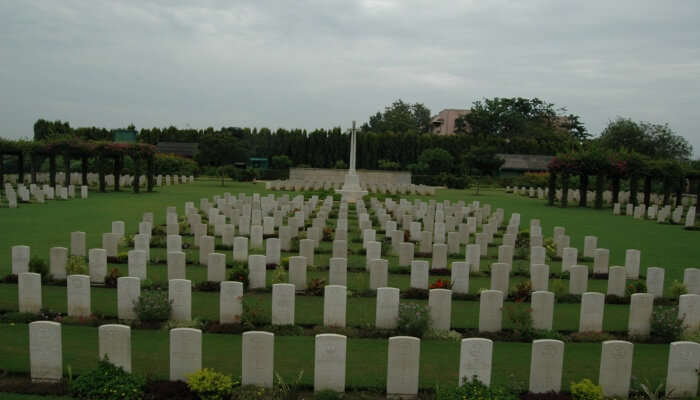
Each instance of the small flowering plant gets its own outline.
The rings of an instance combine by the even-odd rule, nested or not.
[[[438,279],[429,286],[430,289],[451,289],[453,284],[449,281],[441,279]]]

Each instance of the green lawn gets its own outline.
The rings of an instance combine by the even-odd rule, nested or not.
[[[386,381],[387,339],[348,339],[347,360],[347,385],[355,387],[383,387]],[[421,346],[420,387],[431,387],[438,383],[456,384],[458,378],[459,362],[459,343],[454,341],[423,340]],[[132,330],[132,360],[134,372],[168,379],[168,332],[148,330]],[[275,341],[275,368],[287,381],[295,378],[299,370],[304,370],[303,382],[310,385],[313,381],[314,338],[307,336],[276,336]],[[492,382],[526,388],[529,375],[531,343],[520,343],[496,342],[494,346]],[[69,366],[76,375],[93,368],[97,362],[97,329],[92,327],[64,326],[62,331],[64,358],[64,366]],[[203,366],[213,368],[235,376],[240,375],[241,361],[241,335],[203,334]],[[565,349],[563,387],[568,389],[568,382],[587,377],[597,381],[600,362],[601,343],[567,343]],[[10,371],[28,371],[29,365],[28,348],[28,326],[20,324],[12,326],[0,324],[0,354],[4,355],[3,367]],[[636,344],[633,365],[633,376],[656,382],[664,381],[666,374],[668,351],[668,345]]]
[[[199,204],[199,199],[227,192],[266,193],[263,184],[227,183],[223,188],[217,181],[203,180],[196,183],[158,188],[156,192],[136,195],[130,192],[100,194],[92,191],[88,200],[53,201],[46,204],[23,204],[17,209],[0,208],[0,277],[9,274],[11,267],[11,246],[21,244],[30,245],[32,254],[48,260],[49,248],[56,246],[69,247],[70,231],[86,231],[88,248],[101,247],[101,234],[111,230],[111,221],[125,220],[128,233],[134,233],[144,212],[153,211],[158,224],[165,223],[165,207],[175,205],[182,216],[186,200]],[[506,221],[513,211],[521,214],[521,228],[528,228],[530,218],[540,218],[544,236],[551,236],[553,226],[565,226],[572,243],[582,254],[584,235],[597,235],[599,246],[610,249],[610,265],[624,265],[625,249],[634,248],[642,250],[642,275],[649,266],[666,267],[666,289],[675,280],[682,280],[683,268],[700,266],[700,249],[693,245],[700,237],[698,232],[684,231],[682,227],[613,216],[611,210],[547,207],[544,201],[506,194],[498,190],[489,190],[476,197],[472,191],[438,190],[434,200],[477,200],[505,210]],[[348,384],[352,386],[383,386],[386,378],[386,339],[350,339],[348,350]],[[458,346],[457,342],[425,340],[422,345],[421,385],[426,388],[438,382],[457,382]],[[168,366],[168,343],[166,331],[135,330],[132,337],[135,370],[166,378]],[[276,368],[289,380],[303,368],[305,383],[311,383],[313,378],[313,338],[308,336],[278,336],[276,340]],[[526,387],[529,371],[530,343],[496,342],[494,352],[494,381]],[[63,330],[64,362],[78,373],[94,366],[97,360],[96,328],[64,325]],[[204,334],[204,365],[237,375],[240,368],[240,335]],[[601,344],[566,343],[564,387],[572,380],[587,377],[597,380]],[[14,371],[28,372],[27,325],[0,325],[0,350],[3,368]],[[658,381],[665,379],[668,345],[635,344],[634,375]],[[305,325],[322,325],[323,297],[296,296],[296,322]],[[374,323],[375,301],[374,297],[349,297],[347,320],[350,327]],[[452,307],[452,326],[458,328],[476,328],[478,321],[478,302],[455,300]],[[193,316],[208,320],[218,320],[218,293],[193,291]],[[116,316],[116,290],[94,287],[91,291],[93,313]],[[573,331],[578,329],[579,304],[556,304],[554,330]],[[627,329],[628,305],[609,305],[605,307],[604,330],[623,331]],[[57,311],[66,311],[66,287],[43,285],[43,305]],[[17,288],[15,284],[0,284],[0,310],[17,310]],[[270,293],[247,293],[243,300],[270,316]],[[362,292],[368,288],[368,273],[348,272],[348,289]],[[167,278],[167,267],[162,264],[153,264],[148,267],[149,280],[162,284]],[[350,242],[349,267],[364,267],[365,257],[359,253],[360,243]],[[187,277],[195,282],[206,280],[206,268],[194,264],[187,266]],[[389,285],[403,289],[409,287],[409,274],[389,274]],[[316,258],[316,265],[328,266],[331,243],[322,243]],[[471,276],[470,293],[489,287],[488,276]],[[607,285],[606,280],[589,280],[589,290],[605,292]],[[490,247],[488,259],[481,260],[485,270],[496,259],[497,247]],[[310,269],[307,277],[328,279],[328,271]],[[152,248],[151,259],[165,259],[165,249]],[[527,269],[528,261],[520,260],[515,262],[514,269]],[[198,251],[191,248],[187,259],[196,260]],[[560,271],[561,262],[551,262],[551,271]],[[526,278],[514,275],[511,279],[512,286]],[[126,274],[127,264],[114,264],[121,272]],[[390,267],[398,263],[397,257],[389,254]],[[450,278],[442,276],[432,276],[431,281]],[[358,237],[360,233],[350,231],[350,239]],[[350,225],[356,227],[357,221],[351,218]],[[226,256],[231,261],[232,253],[229,249]],[[504,316],[504,327],[511,327]],[[425,303],[425,300],[401,300]],[[463,259],[463,255],[449,260]],[[268,272],[268,286],[272,274]]]

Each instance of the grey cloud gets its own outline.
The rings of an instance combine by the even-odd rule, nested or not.
[[[3,137],[31,136],[31,126],[37,118],[69,120],[73,126],[96,125],[116,128],[132,122],[139,127],[175,125],[201,127],[222,125],[314,128],[347,125],[354,119],[361,121],[397,98],[422,102],[436,112],[445,107],[466,107],[481,97],[508,96],[540,97],[581,116],[591,132],[597,134],[616,116],[669,124],[675,131],[687,137],[700,152],[699,116],[700,62],[699,2],[692,0],[661,2],[651,0],[629,1],[453,1],[445,2],[410,0],[316,1],[90,1],[4,0],[0,2],[0,117]]]

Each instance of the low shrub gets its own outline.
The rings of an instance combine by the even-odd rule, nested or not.
[[[77,274],[86,275],[88,272],[88,267],[85,258],[80,256],[70,256],[67,261],[66,268],[66,275],[73,275]]]
[[[640,280],[636,280],[631,282],[627,285],[625,292],[625,295],[628,297],[636,293],[645,293],[647,289],[645,282]]]
[[[595,384],[589,379],[584,379],[579,382],[571,382],[570,389],[571,393],[574,400],[603,400],[602,390],[601,386]]]
[[[242,282],[244,287],[244,290],[248,288],[249,284],[248,275],[248,270],[246,266],[240,265],[235,265],[231,270],[228,275],[228,280]]]
[[[399,303],[399,316],[397,326],[397,330],[402,334],[421,338],[427,333],[430,328],[430,319],[428,306],[415,303]]]
[[[41,275],[42,282],[49,278],[49,267],[45,260],[44,260],[35,256],[30,258],[29,265],[29,272],[37,273]]]
[[[339,400],[342,398],[341,393],[331,390],[320,390],[322,391],[318,391],[313,394],[313,399],[316,400]]]
[[[167,381],[153,380],[146,383],[145,391],[147,395],[145,398],[151,400],[197,400],[198,398],[195,394],[190,391],[186,383],[181,381]]]
[[[105,281],[104,283],[106,288],[116,288],[117,286],[118,278],[122,276],[118,268],[114,267],[108,273],[105,277]]]
[[[514,288],[510,294],[513,299],[518,302],[525,301],[529,299],[531,295],[532,290],[532,286],[531,281],[527,280],[528,281],[523,281],[516,284]]]
[[[450,289],[452,288],[452,284],[450,280],[439,279],[429,285],[429,289]]]
[[[532,317],[532,311],[527,304],[519,305],[521,304],[507,304],[503,306],[506,316],[511,323],[512,324],[514,333],[520,337],[528,340],[533,338],[535,334]]]
[[[679,298],[680,296],[688,293],[687,287],[684,283],[677,280],[674,280],[670,288],[671,297],[675,299]]]
[[[256,301],[243,301],[242,306],[243,310],[241,318],[241,326],[245,329],[252,329],[263,326],[269,323],[270,321],[262,306]]]
[[[603,332],[573,332],[569,337],[571,341],[576,342],[601,342],[616,339],[613,335]]]
[[[70,390],[73,397],[89,399],[141,399],[144,395],[145,378],[138,375],[128,373],[122,368],[114,365],[106,358],[99,362],[97,368],[85,374],[81,375],[72,381],[70,385]]]
[[[192,392],[198,395],[201,400],[222,400],[230,397],[233,386],[233,381],[231,377],[222,373],[214,371],[213,369],[204,368],[194,373],[187,375],[187,386]]]
[[[172,307],[172,303],[168,297],[168,292],[163,290],[147,290],[141,292],[139,299],[135,302],[134,310],[137,315],[139,320],[149,322],[165,321],[169,319]]]
[[[271,280],[272,284],[283,283],[289,282],[288,281],[288,276],[286,271],[283,267],[278,265],[273,271],[272,273]]]
[[[505,388],[493,385],[489,387],[485,385],[477,379],[470,379],[460,386],[444,386],[440,385],[436,387],[435,394],[435,400],[461,400],[470,399],[499,400],[518,400],[517,394],[511,392]]]
[[[658,340],[668,343],[679,340],[683,332],[683,320],[678,318],[678,307],[655,307],[652,314],[651,325],[651,336]]]
[[[310,283],[306,290],[306,295],[317,296],[322,296],[324,293],[324,288],[326,284],[326,280],[318,278],[313,278]]]

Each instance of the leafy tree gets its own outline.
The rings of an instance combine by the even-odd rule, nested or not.
[[[272,169],[277,169],[281,170],[288,169],[292,166],[292,162],[290,158],[288,156],[284,155],[276,155],[278,156],[273,156],[271,159],[270,165]]]
[[[44,120],[45,119],[38,119],[34,125],[34,140],[45,140],[56,137],[61,136],[68,135],[72,135],[72,129],[68,122],[63,122],[59,120],[53,122]]]
[[[246,144],[234,135],[228,134],[221,132],[221,133],[202,136],[199,142],[199,151],[196,158],[200,165],[206,165],[219,166],[239,162],[247,162],[249,153]]]
[[[390,132],[399,133],[403,133],[411,131],[420,132],[428,132],[429,130],[431,117],[430,110],[421,103],[409,104],[400,99],[386,107],[384,112],[378,112],[369,118],[369,122],[363,125],[361,128],[363,132],[370,132],[385,133]]]
[[[401,169],[401,165],[399,163],[387,160],[379,160],[378,164],[378,168],[381,170],[399,170]]]
[[[497,148],[490,146],[483,145],[473,147],[469,152],[463,155],[463,163],[466,167],[469,174],[475,174],[479,177],[486,175],[490,176],[496,174],[505,161],[504,159],[497,156]],[[480,179],[477,179],[477,188],[476,193],[479,194],[480,183]]]
[[[446,150],[439,148],[432,148],[423,151],[418,159],[418,164],[423,164],[427,166],[427,173],[431,175],[437,175],[443,172],[450,172],[452,168],[454,160],[453,156]]]
[[[537,99],[519,98],[500,98],[486,99],[474,102],[470,112],[456,120],[456,129],[458,134],[469,136],[473,142],[481,145],[486,144],[497,145],[501,148],[502,152],[532,154],[554,154],[558,152],[569,151],[578,146],[588,135],[583,125],[577,116],[570,114],[564,117],[558,114],[566,110],[562,108],[556,110],[554,104]]]
[[[692,147],[685,138],[674,133],[669,126],[644,122],[635,122],[630,119],[618,118],[614,121],[611,121],[601,134],[599,141],[602,147],[617,151],[625,149],[656,159],[667,159],[686,160],[692,155]]]

